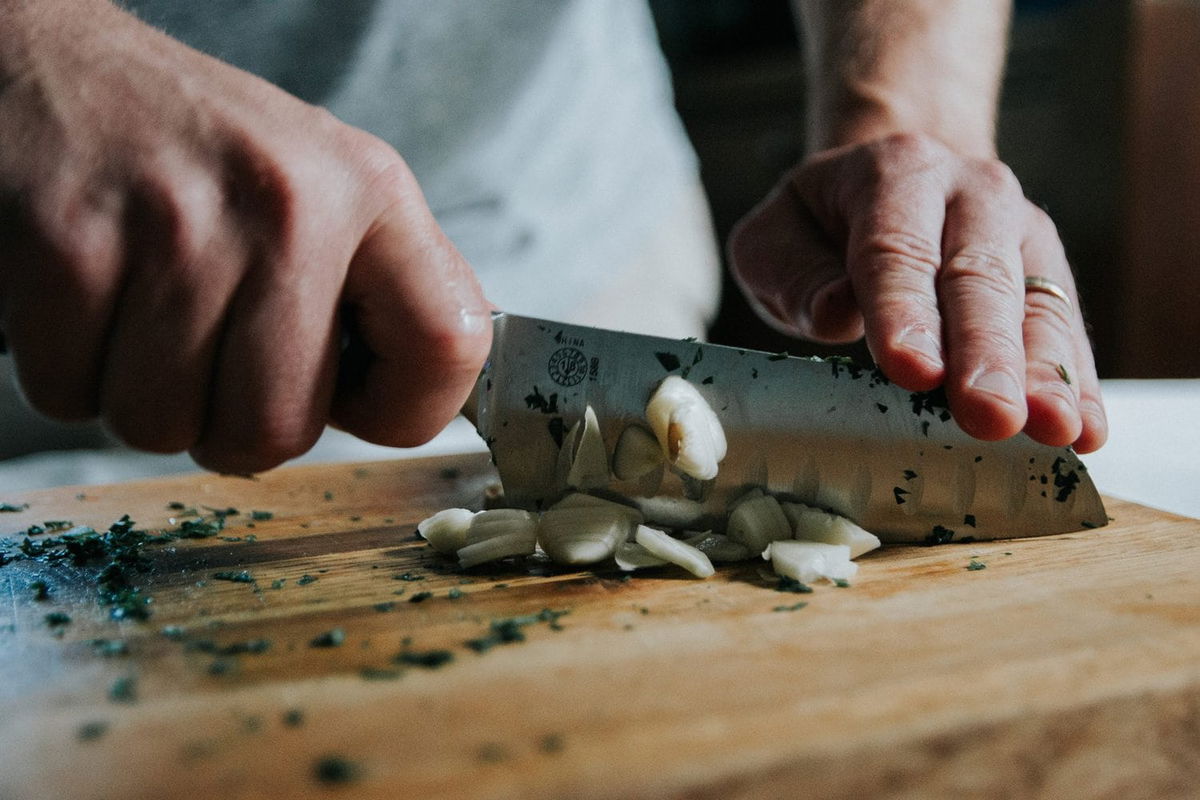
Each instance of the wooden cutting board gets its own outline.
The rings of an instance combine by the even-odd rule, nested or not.
[[[886,549],[867,555],[852,587],[817,586],[812,594],[780,593],[755,564],[722,568],[707,582],[667,568],[625,581],[618,573],[511,567],[463,574],[412,536],[416,521],[445,506],[481,504],[494,473],[479,455],[426,460],[284,469],[253,480],[199,476],[0,498],[28,509],[0,514],[0,531],[10,533],[54,519],[103,528],[126,512],[143,528],[172,528],[187,513],[167,504],[237,510],[218,537],[146,547],[151,567],[138,583],[153,599],[149,621],[115,621],[96,601],[95,568],[22,560],[0,569],[0,798],[531,797],[1183,797],[1200,784],[1200,522],[1113,500],[1105,529],[1029,540]],[[71,617],[56,633],[45,618],[55,612]],[[35,601],[37,578],[47,583],[50,597]],[[249,583],[215,578],[247,571]]]

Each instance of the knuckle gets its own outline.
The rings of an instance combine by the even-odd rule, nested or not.
[[[964,249],[950,258],[940,274],[941,283],[948,288],[971,293],[985,293],[995,296],[1016,296],[1019,290],[1017,271],[1011,261],[1000,254],[990,250],[978,249]]]
[[[1025,298],[1025,318],[1027,322],[1037,325],[1047,326],[1057,331],[1058,335],[1065,337],[1072,327],[1073,317],[1069,306],[1056,298],[1048,296],[1042,296],[1041,293],[1029,292]]]
[[[898,132],[890,135],[882,139],[874,145],[875,160],[881,163],[885,161],[893,162],[908,169],[917,170],[927,169],[945,158],[948,151],[945,145],[935,138],[922,132]]]
[[[1007,164],[998,160],[988,159],[976,161],[973,166],[976,177],[993,193],[1006,196],[1018,196],[1023,197],[1023,191],[1020,182],[1015,173]]]
[[[912,231],[885,227],[885,220],[875,218],[868,221],[867,226],[870,231],[856,249],[854,261],[873,278],[877,272],[904,270],[926,275],[933,275],[940,267],[941,253],[939,243]]]

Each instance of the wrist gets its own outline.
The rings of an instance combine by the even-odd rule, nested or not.
[[[996,158],[995,118],[990,105],[981,109],[976,101],[957,101],[952,97],[930,97],[914,98],[895,88],[884,85],[846,87],[811,102],[806,135],[806,152],[811,153],[839,147],[866,143],[897,134],[922,134],[934,138],[960,155],[979,158]]]

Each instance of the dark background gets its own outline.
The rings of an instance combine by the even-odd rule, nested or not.
[[[1016,3],[997,136],[1000,155],[1015,171],[1028,195],[1054,217],[1073,265],[1102,376],[1200,376],[1200,346],[1194,337],[1186,345],[1152,308],[1133,313],[1129,295],[1145,259],[1125,255],[1138,235],[1130,230],[1131,162],[1131,107],[1139,90],[1133,48],[1165,50],[1158,40],[1147,41],[1144,7],[1156,4],[1123,0],[1046,0]],[[663,45],[673,70],[678,108],[701,160],[702,175],[722,242],[737,219],[750,209],[802,154],[804,75],[792,14],[787,0],[651,0]],[[782,337],[757,321],[727,277],[722,309],[711,331],[712,340],[796,353],[829,354],[832,350]],[[1188,252],[1163,268],[1169,277],[1193,281],[1175,292],[1186,333],[1199,317],[1200,283]],[[1144,129],[1156,124],[1149,114],[1133,118]],[[1168,106],[1178,100],[1164,95],[1156,100]]]

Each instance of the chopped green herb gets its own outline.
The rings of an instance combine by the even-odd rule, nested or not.
[[[929,545],[945,544],[951,542],[954,538],[956,532],[941,525],[935,525],[932,529],[930,534],[924,539],[924,544]]]
[[[483,653],[498,645],[524,641],[525,635],[522,629],[527,626],[539,622],[545,622],[552,630],[561,630],[558,619],[567,614],[568,610],[553,610],[546,608],[537,613],[515,617],[493,620],[490,625],[488,635],[466,641],[465,645],[476,652]]]
[[[222,657],[214,660],[209,666],[207,670],[208,674],[218,677],[231,674],[237,670],[238,665],[235,659]]]
[[[561,752],[565,746],[564,735],[557,733],[549,733],[542,736],[539,740],[538,747],[541,752],[548,754],[555,754]]]
[[[70,529],[70,528],[74,527],[74,523],[66,520],[49,520],[42,523],[46,530],[56,532]]]
[[[423,591],[413,594],[409,599],[409,603],[419,603],[433,597],[433,593],[428,591]]]
[[[281,579],[276,579],[271,582],[270,587],[271,589],[276,590],[283,588],[286,582],[286,579],[280,578]]]
[[[265,521],[273,519],[274,515],[273,512],[260,510],[251,510],[251,517],[253,521]]]
[[[341,756],[332,755],[319,758],[314,766],[314,776],[319,782],[329,784],[342,784],[356,781],[361,775],[361,767]]]
[[[315,582],[319,579],[314,576],[308,574],[304,574],[297,581],[297,585],[303,586]]]
[[[417,666],[428,669],[437,669],[453,661],[455,657],[451,651],[442,648],[423,652],[406,650],[397,655],[393,660],[397,663],[407,665]]]
[[[809,603],[802,601],[791,605],[785,605],[775,606],[772,610],[775,612],[787,612],[799,610],[805,608]]]
[[[975,515],[971,514],[965,514],[964,517],[964,525],[972,527],[976,527],[976,519]]]
[[[326,501],[331,501],[334,499],[334,495],[332,491],[326,490],[323,496]]]
[[[19,505],[5,502],[0,504],[0,513],[19,513],[29,508],[29,504],[21,504]]]
[[[137,682],[135,677],[131,676],[123,676],[114,681],[108,691],[108,697],[110,701],[117,702],[131,703],[136,701],[137,697]]]
[[[965,568],[969,571],[976,571],[981,570],[986,568],[986,564],[985,564],[974,559],[973,558]]]
[[[425,580],[425,576],[419,575],[409,572],[405,572],[405,573],[393,576],[393,579],[402,581],[411,582]]]
[[[44,616],[44,621],[46,625],[52,629],[61,629],[71,624],[72,620],[68,614],[61,612],[50,612]]]
[[[328,648],[341,646],[344,642],[345,636],[344,630],[340,628],[335,628],[315,636],[309,643],[311,647],[315,647]]]
[[[1057,364],[1056,369],[1059,376],[1066,384],[1070,385],[1072,382],[1069,374],[1065,367],[1061,364]]]
[[[240,583],[254,583],[255,579],[249,571],[244,570],[237,572],[229,571],[225,571],[213,573],[211,577],[218,580]]]
[[[304,714],[302,710],[293,708],[285,711],[282,717],[283,724],[288,727],[298,727],[304,723]]]
[[[775,591],[781,592],[805,594],[812,593],[813,589],[809,586],[789,576],[779,576]]]
[[[465,596],[464,592],[456,587],[452,587],[447,593],[447,597],[452,600],[459,599]]]
[[[50,598],[50,593],[48,584],[43,580],[38,579],[29,583],[29,588],[33,593],[33,599],[36,601],[44,601]]]
[[[77,730],[77,739],[82,742],[89,742],[97,740],[103,737],[107,732],[109,728],[109,723],[105,721],[90,721],[82,724]]]
[[[842,578],[834,579],[834,583],[837,588],[849,588],[851,585],[848,580]]]
[[[376,603],[373,607],[376,612],[387,612],[391,611],[396,607],[396,603],[393,601],[385,601],[387,602]]]

